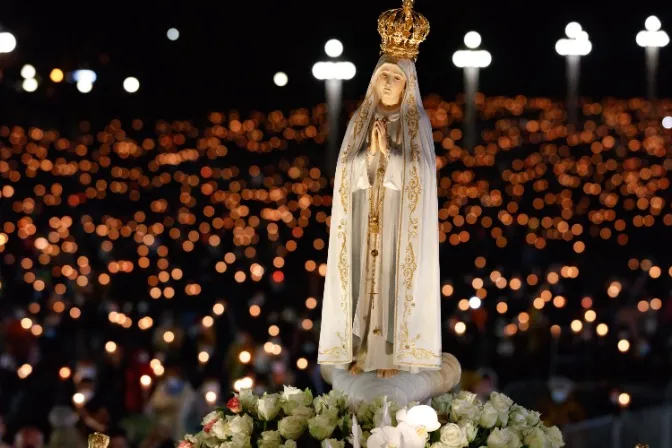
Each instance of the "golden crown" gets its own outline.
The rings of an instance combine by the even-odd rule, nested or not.
[[[414,0],[403,0],[403,4],[401,8],[394,9],[383,12],[379,17],[378,22],[378,31],[381,36],[382,40],[380,48],[382,53],[388,54],[398,59],[411,59],[416,60],[419,52],[419,46],[426,38],[429,32],[429,21],[421,14],[413,10]]]

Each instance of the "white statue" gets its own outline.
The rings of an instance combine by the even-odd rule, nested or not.
[[[414,62],[419,46],[429,33],[429,23],[423,16],[412,10],[413,0],[404,0],[402,8],[386,11],[379,17],[378,30],[382,38],[382,55],[373,73],[365,99],[350,121],[340,152],[336,170],[330,227],[327,270],[324,291],[318,363],[348,370],[353,374],[376,371],[379,378],[389,378],[402,371],[417,373],[423,370],[439,370],[442,366],[437,187],[435,150],[430,122],[423,108]]]

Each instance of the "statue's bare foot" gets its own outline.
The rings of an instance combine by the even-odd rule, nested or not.
[[[396,369],[379,369],[377,372],[377,377],[379,378],[388,379],[398,374],[399,371]]]
[[[363,371],[363,370],[359,365],[358,363],[353,363],[353,364],[349,370],[349,373],[352,375],[358,375],[362,373]]]

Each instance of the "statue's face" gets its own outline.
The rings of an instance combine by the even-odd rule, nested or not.
[[[406,77],[402,70],[395,64],[389,63],[385,63],[378,69],[375,85],[376,91],[382,104],[386,106],[395,106],[400,104],[406,83]]]

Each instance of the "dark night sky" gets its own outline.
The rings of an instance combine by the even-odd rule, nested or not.
[[[0,99],[19,101],[26,106],[38,105],[45,111],[65,108],[79,116],[94,112],[148,114],[163,113],[186,119],[202,111],[257,108],[264,110],[312,105],[324,99],[324,89],[311,75],[312,63],[324,58],[323,43],[333,36],[344,42],[346,58],[357,64],[358,76],[345,87],[345,99],[358,99],[363,93],[378,57],[377,16],[384,10],[399,6],[401,0],[329,0],[189,1],[128,1],[102,2],[75,0],[61,2],[6,0],[0,9],[0,23],[16,34],[20,47],[3,63],[5,78],[0,86]],[[661,2],[622,3],[600,1],[566,2],[416,0],[416,8],[430,20],[431,30],[427,41],[422,44],[418,67],[422,93],[437,92],[451,99],[462,90],[462,74],[451,63],[452,52],[461,47],[464,33],[474,28],[483,35],[483,47],[493,53],[493,64],[482,73],[480,90],[490,95],[544,95],[561,99],[564,95],[565,62],[553,49],[557,39],[564,36],[564,26],[571,20],[579,21],[590,34],[594,51],[582,60],[581,92],[593,98],[612,96],[628,97],[644,94],[644,52],[633,40],[649,14],[657,14],[666,30],[672,33],[672,9]],[[50,99],[44,99],[44,86],[33,95],[8,93],[10,80],[25,62],[33,63],[44,78],[55,65],[66,70],[87,67],[97,70],[99,78],[91,95],[80,95],[73,85],[58,85]],[[659,76],[659,95],[669,97],[672,87],[666,80],[672,76],[672,46],[662,49]],[[142,91],[129,99],[120,88],[123,78],[131,75],[140,78]],[[272,85],[272,75],[279,70],[288,73],[291,83],[283,90]],[[181,31],[180,41],[170,42],[166,37],[166,29],[175,26]],[[109,54],[109,65],[101,64],[101,53]]]

